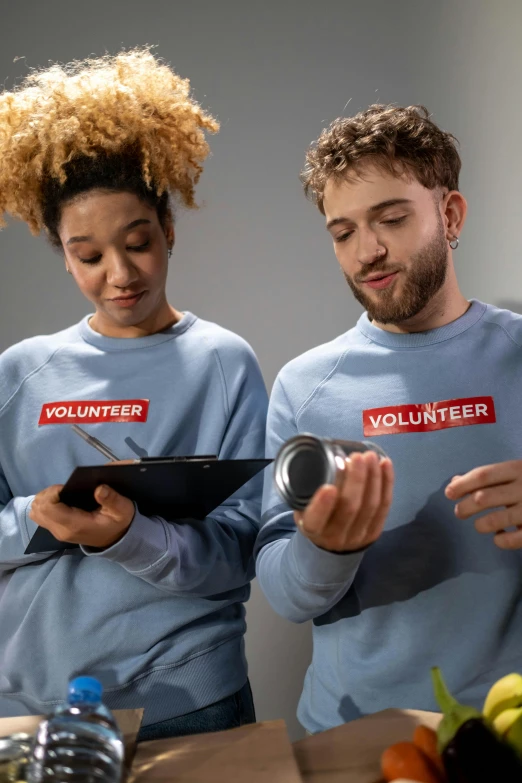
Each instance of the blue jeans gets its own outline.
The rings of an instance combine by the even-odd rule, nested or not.
[[[137,737],[138,742],[224,730],[256,722],[254,705],[250,685],[247,679],[246,684],[236,693],[208,706],[190,713],[149,725],[141,728]]]

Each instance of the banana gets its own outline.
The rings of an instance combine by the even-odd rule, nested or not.
[[[487,695],[483,708],[484,717],[493,722],[497,716],[504,711],[513,708],[522,707],[522,675],[515,673],[511,673],[498,680],[490,689]]]
[[[522,715],[513,723],[505,736],[506,740],[522,755]]]
[[[509,708],[500,713],[493,721],[493,725],[496,731],[502,736],[506,734],[517,720],[522,714],[522,707],[518,707],[516,708]]]

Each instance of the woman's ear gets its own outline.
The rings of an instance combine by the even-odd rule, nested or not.
[[[164,229],[168,249],[171,251],[175,243],[175,233],[173,217],[170,209],[166,217]]]

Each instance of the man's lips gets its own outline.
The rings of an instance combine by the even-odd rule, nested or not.
[[[362,283],[374,289],[383,289],[391,285],[399,273],[396,271],[389,273],[383,275],[375,276],[365,279]]]

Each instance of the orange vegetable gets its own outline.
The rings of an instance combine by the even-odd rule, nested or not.
[[[445,772],[443,761],[437,749],[437,733],[432,729],[422,725],[418,725],[415,730],[413,737],[413,743],[427,756],[444,778]]]
[[[418,747],[411,742],[399,742],[387,748],[383,753],[381,759],[381,770],[386,781],[390,782],[400,778],[408,778],[423,783],[443,783],[444,779],[431,762]]]

